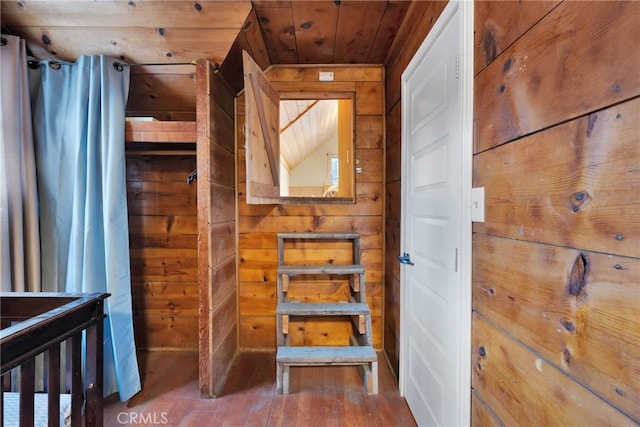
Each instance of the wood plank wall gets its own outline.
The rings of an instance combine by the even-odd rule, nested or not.
[[[128,117],[152,117],[164,121],[195,121],[196,115],[195,110],[196,88],[196,65],[172,65],[148,65],[131,67],[130,87],[128,101],[126,108]]]
[[[211,63],[199,59],[197,66],[197,117],[198,216],[198,245],[199,317],[199,380],[201,397],[206,398],[219,396],[231,366],[238,351],[236,263],[236,195],[234,107],[234,93],[221,75],[215,71]]]
[[[197,229],[196,206],[196,185],[187,185],[186,178],[195,168],[195,156],[150,156],[128,155],[126,161],[133,309],[134,313],[134,329],[137,348],[149,350],[169,349],[198,350]]]
[[[446,5],[446,2],[413,1],[410,5],[403,23],[385,61],[386,78],[385,83],[386,146],[385,215],[385,235],[384,334],[384,351],[397,378],[399,372],[400,295],[400,265],[397,259],[401,252],[400,244],[401,168],[401,75]]]
[[[545,2],[475,3],[474,186],[485,187],[486,222],[473,224],[473,425],[492,423],[546,425],[631,425],[640,423],[640,200],[640,56],[635,53],[640,45],[640,2]]]
[[[639,258],[640,210],[636,196],[640,191],[640,117],[640,57],[628,54],[630,46],[639,46],[638,4],[611,2],[580,3],[551,1],[547,2],[475,2],[475,126],[474,186],[486,187],[486,223],[474,225],[473,252],[473,355],[472,424],[477,425],[535,424],[637,424],[639,419],[640,301]],[[446,4],[414,1],[386,60],[386,173],[385,352],[398,374],[399,268],[394,258],[400,253],[400,75]]]
[[[356,94],[356,113],[355,136],[356,156],[363,173],[356,174],[356,204],[273,205],[247,205],[244,194],[246,186],[245,153],[243,148],[244,100],[242,96],[237,98],[237,111],[236,130],[238,141],[237,155],[238,187],[239,283],[240,347],[245,350],[275,349],[276,343],[275,320],[276,297],[277,232],[357,232],[361,234],[362,262],[366,269],[366,282],[367,300],[372,312],[374,347],[381,348],[382,333],[383,197],[383,148],[384,120],[383,67],[329,66],[325,67],[305,66],[274,66],[266,74],[279,90],[292,92],[305,91],[351,92]],[[324,322],[312,321],[296,323],[292,335],[292,342],[322,345],[346,344],[351,330],[349,320],[342,322]],[[332,299],[345,290],[343,285],[333,281],[329,283],[315,283],[313,293],[306,295],[310,299],[326,296]],[[340,254],[347,255],[343,250],[317,251],[303,252],[304,256],[311,257],[320,262],[341,262]],[[319,70],[334,70],[334,82],[318,82]]]

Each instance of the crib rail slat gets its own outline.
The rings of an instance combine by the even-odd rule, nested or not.
[[[20,411],[20,427],[33,427],[34,423],[34,404],[35,382],[35,357],[22,362],[20,369],[20,401],[19,405]]]
[[[11,389],[11,377],[10,373],[5,374],[2,375],[2,381],[1,388],[2,386],[2,391],[10,391]]]
[[[59,427],[60,423],[60,345],[58,344],[53,346],[46,352],[47,378],[48,408],[48,427]]]
[[[0,420],[4,421],[4,390],[2,389],[0,389]]]
[[[72,346],[71,361],[71,369],[72,373],[71,384],[71,426],[80,426],[82,422],[82,412],[83,395],[82,372],[82,334],[76,334],[71,339]]]
[[[102,345],[104,332],[102,323],[98,323],[88,329],[86,333],[87,352],[86,375],[87,386],[86,407],[86,427],[99,427],[103,426],[103,356]]]

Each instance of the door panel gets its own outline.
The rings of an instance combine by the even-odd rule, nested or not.
[[[414,264],[402,266],[402,323],[401,389],[419,425],[457,425],[465,423],[461,417],[461,394],[471,390],[460,390],[461,352],[470,350],[461,347],[461,334],[471,334],[464,330],[461,320],[461,295],[462,283],[458,259],[462,241],[462,165],[463,145],[461,96],[462,90],[457,67],[460,48],[461,14],[456,4],[450,4],[441,17],[445,21],[436,26],[416,55],[403,76],[403,177],[402,248],[409,253]]]

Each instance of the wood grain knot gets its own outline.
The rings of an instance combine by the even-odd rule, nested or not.
[[[486,354],[486,350],[484,346],[480,346],[478,349],[478,353],[481,357],[485,357],[487,353]]]
[[[580,190],[570,196],[569,200],[572,212],[578,212],[589,204],[591,200],[589,193],[585,190]]]
[[[566,331],[572,332],[575,331],[575,325],[570,321],[566,319],[561,319],[560,322]]]
[[[505,62],[503,66],[503,72],[507,72],[511,67],[513,62],[512,58],[508,58]]]
[[[587,127],[586,136],[589,137],[591,136],[594,128],[597,121],[598,117],[596,113],[593,113],[588,116],[588,123]]]
[[[587,255],[584,253],[580,253],[577,257],[575,261],[569,277],[568,286],[567,288],[570,295],[574,296],[578,296],[583,290],[586,285],[587,278],[589,267],[589,261]]]
[[[494,60],[497,56],[497,45],[495,31],[491,28],[486,30],[487,31],[483,41],[484,52],[485,60],[485,64],[487,65]]]

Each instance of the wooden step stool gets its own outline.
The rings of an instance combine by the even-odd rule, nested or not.
[[[338,366],[353,365],[360,366],[362,370],[364,387],[369,394],[378,394],[378,365],[376,352],[372,347],[370,310],[366,302],[364,269],[360,264],[360,235],[356,233],[278,233],[277,305],[276,314],[277,342],[278,347],[276,357],[277,389],[278,394],[289,394],[289,367],[294,366]],[[305,316],[323,317],[338,316],[351,318],[354,332],[346,346],[289,346],[289,317],[307,317]],[[348,241],[352,243],[352,265],[285,265],[284,258],[285,240],[307,240]],[[317,275],[344,276],[349,278],[350,295],[347,301],[310,303],[291,301],[288,297],[289,279],[296,276],[319,276]]]

